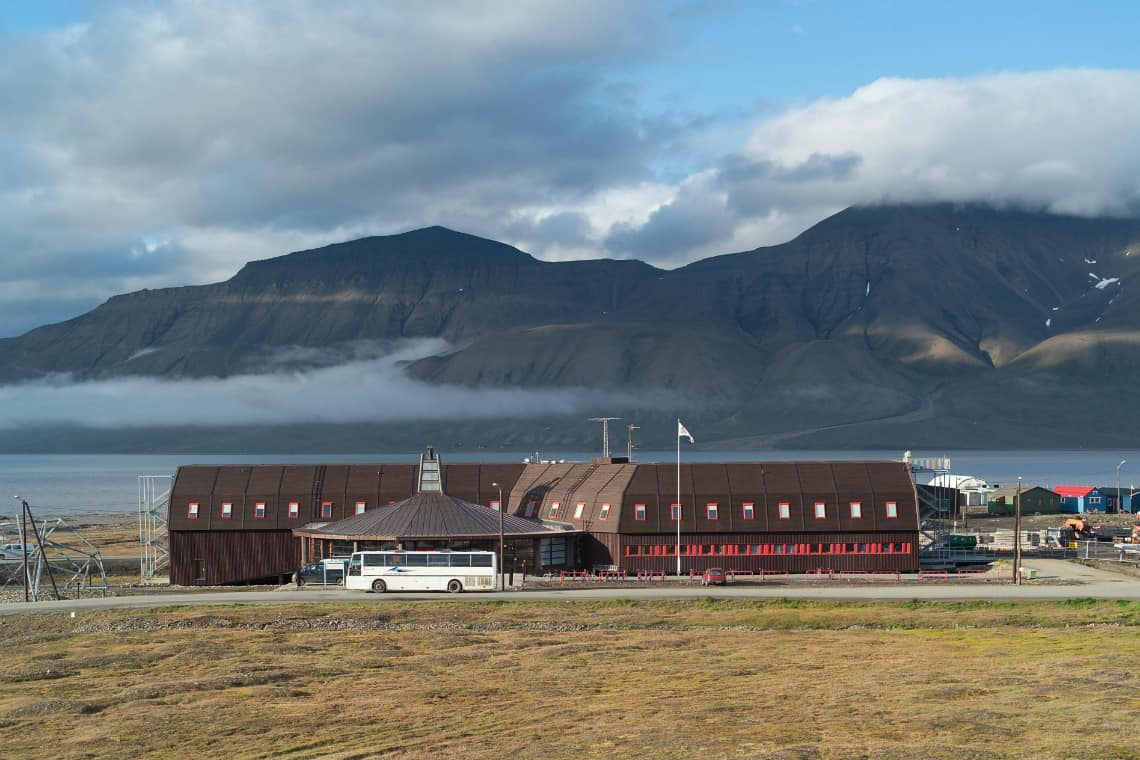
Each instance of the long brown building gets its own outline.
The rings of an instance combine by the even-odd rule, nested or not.
[[[564,530],[509,547],[516,562],[526,562],[529,572],[611,567],[676,572],[679,521],[682,571],[716,566],[742,570],[883,570],[912,572],[918,569],[918,504],[910,472],[903,462],[746,462],[682,464],[680,506],[676,489],[677,469],[673,463],[630,463],[617,459],[596,459],[588,463],[442,464],[443,492],[461,500],[492,507],[502,491],[508,514],[541,520]],[[293,531],[392,506],[416,494],[418,464],[187,466],[178,470],[172,493],[169,515],[171,583],[182,585],[211,585],[287,578],[312,552]],[[320,551],[331,555],[351,551],[353,546],[322,543]]]

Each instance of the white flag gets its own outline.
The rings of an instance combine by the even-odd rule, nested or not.
[[[677,435],[679,440],[682,437],[688,437],[691,443],[695,443],[695,442],[690,432],[684,426],[678,418],[678,428]]]

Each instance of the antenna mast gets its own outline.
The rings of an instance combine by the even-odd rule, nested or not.
[[[627,460],[632,461],[635,445],[633,441],[633,431],[641,428],[632,423],[627,425],[628,436],[627,441]]]
[[[603,429],[603,457],[609,458],[610,456],[608,425],[609,421],[618,420],[622,418],[614,417],[599,417],[597,418],[590,418],[590,421],[601,422]]]

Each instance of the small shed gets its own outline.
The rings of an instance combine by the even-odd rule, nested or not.
[[[1021,514],[1055,514],[1061,512],[1062,498],[1057,492],[1042,486],[1023,486],[1021,492]],[[1014,513],[1017,487],[1004,486],[994,489],[990,497],[989,510],[990,515],[1010,515]]]

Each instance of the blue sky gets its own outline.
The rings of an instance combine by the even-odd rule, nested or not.
[[[964,2],[615,2],[611,0],[413,3],[203,0],[76,2],[10,3],[0,7],[0,134],[0,249],[13,253],[0,262],[0,337],[79,314],[121,291],[225,280],[246,261],[349,238],[439,224],[512,243],[543,258],[637,257],[664,267],[785,240],[846,205],[881,202],[973,201],[1028,205],[1067,214],[1135,214],[1140,208],[1140,80],[1133,37],[1140,24],[1140,6],[1130,3]]]

